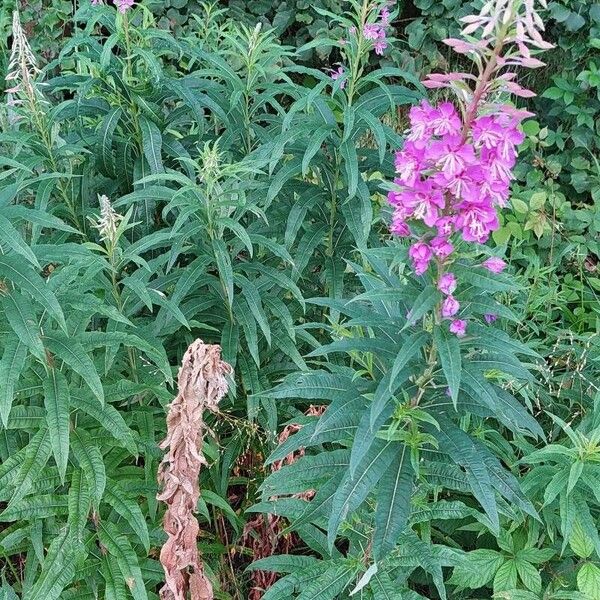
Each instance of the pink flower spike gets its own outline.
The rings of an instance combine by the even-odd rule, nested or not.
[[[497,316],[496,314],[488,313],[484,315],[484,320],[485,318],[486,323],[490,324],[496,321],[497,320]]]
[[[447,318],[454,316],[458,312],[460,308],[460,304],[452,295],[448,295],[443,301],[441,311],[442,317]]]
[[[456,290],[457,284],[456,277],[451,273],[444,273],[440,278],[438,285],[438,289],[444,294],[449,296]]]
[[[481,267],[482,266],[492,273],[499,274],[504,270],[507,265],[501,258],[497,257],[490,257],[482,263]]]
[[[463,337],[466,335],[467,321],[465,320],[457,319],[452,321],[449,328],[450,332],[454,334],[458,337]]]

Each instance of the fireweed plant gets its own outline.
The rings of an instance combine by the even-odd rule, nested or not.
[[[392,240],[386,247],[365,249],[346,268],[359,280],[362,292],[346,300],[334,296],[314,298],[309,302],[329,309],[337,318],[328,329],[330,344],[315,338],[309,371],[290,375],[267,395],[272,398],[327,406],[321,417],[296,417],[302,428],[271,455],[270,464],[303,447],[305,455],[267,477],[262,485],[263,501],[253,509],[286,517],[294,530],[322,559],[289,556],[258,560],[252,568],[281,571],[281,579],[266,592],[265,600],[289,597],[326,599],[358,594],[370,598],[462,598],[462,588],[490,588],[501,598],[536,598],[551,577],[542,578],[535,567],[540,537],[532,536],[511,546],[519,558],[468,578],[475,556],[448,543],[447,532],[469,514],[477,520],[471,531],[504,539],[506,526],[536,529],[539,513],[518,485],[517,458],[507,459],[508,441],[543,440],[544,432],[530,413],[538,384],[532,372],[539,369],[537,353],[495,326],[520,317],[498,299],[518,296],[518,283],[504,272],[506,263],[483,245],[499,226],[497,211],[507,204],[518,145],[524,140],[519,125],[530,114],[509,104],[510,95],[527,98],[532,94],[517,84],[515,67],[535,67],[543,64],[531,54],[549,47],[538,33],[544,28],[532,1],[499,0],[485,3],[479,14],[467,17],[461,39],[447,40],[448,45],[475,62],[476,73],[431,74],[424,85],[454,91],[454,97],[435,106],[423,101],[409,110],[410,129],[395,159],[396,178],[387,198],[393,208],[391,233],[410,240],[409,248]],[[353,82],[365,77],[345,49],[360,48],[367,21],[385,32],[381,6],[365,21],[357,10],[357,22],[341,45],[344,62],[331,76],[351,107]],[[308,489],[316,491],[310,502],[297,496]],[[307,328],[323,331],[323,323],[310,323]],[[445,572],[454,567],[454,576],[447,581]],[[372,39],[364,46],[375,51]]]
[[[401,7],[387,2],[355,1],[319,14],[343,34],[310,42],[331,64],[309,68],[293,48],[282,47],[265,27],[243,26],[210,7],[199,32],[175,37],[157,26],[146,2],[81,0],[59,55],[41,53],[16,14],[7,59],[6,102],[0,111],[0,597],[8,600],[157,599],[166,577],[158,559],[166,541],[156,481],[176,368],[189,344],[198,338],[219,346],[233,370],[218,415],[208,414],[196,516],[203,569],[218,600],[297,598],[304,600],[420,598],[543,600],[588,600],[597,596],[600,548],[597,527],[598,402],[593,409],[600,344],[594,336],[561,336],[545,356],[549,380],[538,386],[543,361],[513,333],[532,331],[522,317],[523,295],[500,258],[482,242],[495,223],[489,204],[467,214],[474,198],[460,187],[488,185],[495,204],[507,197],[505,181],[520,134],[521,113],[504,108],[517,80],[504,77],[525,55],[537,19],[527,5],[502,5],[500,22],[494,10],[466,24],[480,27],[453,45],[487,67],[493,35],[505,28],[504,44],[484,88],[474,78],[432,79],[459,92],[445,102],[419,105],[425,91],[418,78],[390,64],[396,43],[393,27]],[[436,201],[403,218],[412,239],[390,236],[385,183],[406,174],[406,161],[396,173],[394,150],[406,151],[421,144],[417,180],[428,184]],[[447,182],[432,152],[462,132],[475,89],[482,91],[472,124],[464,138],[466,181]],[[410,105],[417,121],[421,113],[448,120],[413,142],[402,137]],[[415,181],[388,185],[410,213]],[[506,167],[491,179],[482,163],[494,156]],[[433,212],[452,221],[442,236],[431,222]],[[550,407],[561,418],[552,421],[541,412]]]

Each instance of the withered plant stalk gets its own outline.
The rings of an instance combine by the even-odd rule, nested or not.
[[[199,338],[189,346],[184,355],[178,377],[178,394],[170,406],[167,418],[167,436],[160,446],[167,450],[158,471],[158,481],[163,491],[156,497],[167,504],[163,525],[168,538],[161,550],[160,558],[165,574],[165,584],[159,593],[162,600],[213,600],[213,591],[210,582],[204,573],[204,569],[197,547],[199,524],[194,515],[200,494],[198,479],[201,467],[206,462],[202,452],[203,438],[206,428],[203,417],[205,409],[216,413],[220,399],[227,393],[226,375],[232,371],[231,367],[220,359],[220,346],[204,344]]]

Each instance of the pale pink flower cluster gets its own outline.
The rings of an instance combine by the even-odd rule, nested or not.
[[[525,138],[519,124],[529,113],[505,104],[491,103],[490,98],[506,92],[526,97],[532,94],[514,82],[516,73],[500,71],[507,66],[535,67],[544,64],[531,56],[529,45],[542,51],[551,45],[543,41],[538,30],[544,27],[534,7],[534,0],[491,0],[485,3],[479,15],[463,18],[467,25],[462,38],[445,41],[458,52],[469,54],[478,67],[479,76],[464,73],[432,74],[424,83],[431,88],[451,88],[456,94],[458,103],[442,102],[435,107],[425,101],[411,109],[409,115],[410,126],[403,149],[396,154],[396,188],[388,193],[388,199],[394,210],[391,228],[393,234],[414,239],[409,249],[409,256],[415,273],[422,276],[433,263],[437,266],[437,284],[444,297],[439,308],[441,318],[453,319],[449,330],[460,337],[466,334],[466,321],[454,318],[460,312],[460,304],[453,295],[457,285],[455,276],[447,271],[447,266],[453,259],[454,245],[458,239],[482,245],[499,226],[497,210],[507,204],[518,148]],[[492,273],[500,273],[506,265],[500,258],[492,257],[480,264]],[[497,316],[490,314],[484,317],[489,324]],[[479,39],[470,36],[481,29]]]
[[[134,6],[134,0],[114,0],[114,2],[117,8],[120,13],[124,14],[130,9]]]
[[[391,18],[390,7],[395,0],[387,0],[383,3],[379,0],[369,6],[366,22],[362,25],[362,29],[352,25],[348,30],[348,39],[340,39],[340,44],[345,47],[352,42],[357,43],[359,30],[362,35],[361,39],[368,42],[367,46],[362,47],[367,51],[373,51],[378,55],[383,55],[388,46],[387,33],[390,26],[390,20]],[[345,88],[347,77],[346,69],[342,64],[336,69],[330,69],[329,73],[332,80],[340,80],[340,90]]]
[[[365,24],[363,28],[363,35],[366,40],[372,41],[373,45],[373,49],[377,55],[383,55],[384,52],[388,45],[386,31],[390,24],[390,13],[387,3],[380,9],[375,22]]]

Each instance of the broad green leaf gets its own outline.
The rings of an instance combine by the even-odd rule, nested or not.
[[[515,560],[517,571],[520,579],[527,588],[535,593],[540,593],[541,591],[542,583],[540,574],[533,564],[517,557]]]
[[[484,586],[490,582],[499,568],[501,567],[505,559],[499,552],[489,549],[479,549],[467,553],[464,557],[464,561],[454,568],[452,577],[448,582],[463,588],[467,588],[476,589]]]
[[[594,564],[590,562],[585,562],[580,568],[577,574],[577,585],[580,591],[586,595],[589,600],[600,600],[600,569]]]
[[[515,589],[517,585],[517,570],[516,561],[512,559],[508,559],[502,564],[496,573],[494,578],[493,587],[495,592]]]
[[[52,449],[61,479],[64,481],[69,455],[69,431],[70,427],[69,412],[69,393],[68,382],[62,373],[56,369],[49,368],[47,377],[43,380],[44,402],[46,413],[46,418]]]

